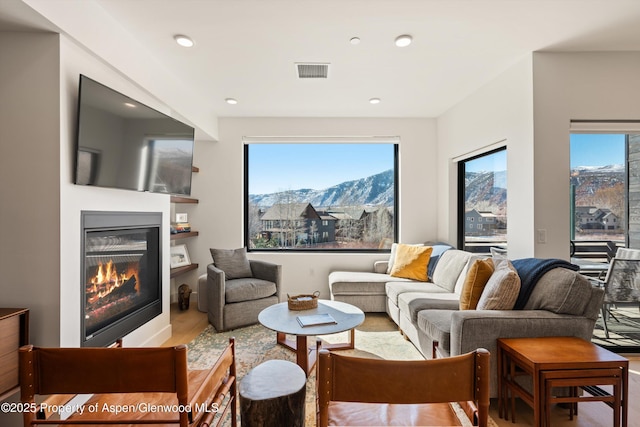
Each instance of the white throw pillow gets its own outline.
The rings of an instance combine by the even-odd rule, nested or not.
[[[481,295],[476,308],[478,310],[512,310],[517,300],[520,291],[521,281],[517,272],[509,260],[504,255],[492,252],[492,259],[495,269],[488,281]]]

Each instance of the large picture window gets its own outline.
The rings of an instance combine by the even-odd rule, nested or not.
[[[459,247],[467,251],[479,253],[488,253],[491,247],[506,249],[507,245],[507,201],[506,148],[502,148],[463,160],[458,162],[458,190],[459,198],[458,209]]]
[[[595,254],[580,249],[600,243],[604,249],[600,261],[607,262],[615,253],[615,246],[625,246],[627,232],[627,147],[637,153],[640,147],[638,135],[610,133],[572,133],[570,139],[571,168],[570,172],[571,208],[571,226],[572,256],[579,258],[585,256],[592,258]]]
[[[245,244],[249,250],[354,251],[385,251],[397,240],[397,226],[398,144],[394,142],[384,143],[380,142],[370,143],[365,141],[349,143],[313,143],[269,142],[245,143]]]

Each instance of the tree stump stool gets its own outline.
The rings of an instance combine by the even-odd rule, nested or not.
[[[244,376],[239,385],[241,423],[243,427],[281,427],[285,426],[296,427],[305,427],[306,374],[297,364],[282,360],[269,360],[257,366]]]

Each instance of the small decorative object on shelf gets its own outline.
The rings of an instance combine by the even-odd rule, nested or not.
[[[299,295],[291,296],[287,294],[288,300],[288,308],[295,311],[306,310],[310,309],[317,308],[318,304],[319,291],[316,291],[312,294],[303,294]]]
[[[178,304],[180,310],[188,310],[189,308],[190,296],[192,292],[191,288],[186,284],[181,284],[178,289]]]
[[[191,227],[189,223],[172,223],[171,226],[171,233],[174,234],[189,232],[191,231]]]
[[[187,266],[191,264],[190,258],[188,252],[186,245],[182,244],[180,245],[176,245],[171,247],[170,252],[171,256],[170,266],[173,270],[173,268]]]

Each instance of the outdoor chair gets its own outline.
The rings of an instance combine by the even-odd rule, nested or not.
[[[483,427],[488,425],[489,391],[489,351],[481,349],[462,355],[439,359],[412,361],[401,361],[354,357],[332,353],[325,349],[319,351],[317,371],[317,426],[414,426],[443,426],[462,425],[452,406],[452,402],[459,402],[466,415],[473,424]]]
[[[232,338],[212,368],[203,370],[187,370],[187,348],[184,344],[175,347],[105,348],[43,348],[30,345],[22,347],[19,352],[19,372],[21,392],[21,402],[27,410],[23,410],[24,427],[43,425],[139,425],[189,427],[207,427],[220,424],[230,412],[232,426],[236,427],[236,373],[234,341]],[[64,406],[78,408],[67,419],[59,419],[56,409]],[[92,395],[86,402],[70,403],[77,395]]]
[[[638,305],[640,301],[640,250],[625,248],[619,248],[611,262],[606,276],[603,281],[597,281],[604,287],[605,293],[601,312],[606,339],[610,338],[609,329],[607,323],[609,317],[616,319],[611,310],[611,306],[618,306],[628,304]]]

